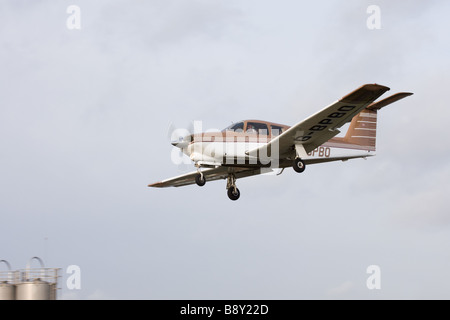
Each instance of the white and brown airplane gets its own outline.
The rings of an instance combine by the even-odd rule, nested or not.
[[[275,168],[281,169],[280,173],[287,167],[292,167],[297,172],[303,172],[306,165],[340,160],[345,161],[349,159],[364,158],[375,155],[376,139],[377,113],[381,108],[413,94],[406,92],[401,92],[377,102],[373,102],[390,89],[388,87],[376,84],[366,84],[302,121],[290,127],[285,125],[264,121],[250,120],[241,121],[233,124],[221,131],[215,132],[189,134],[171,143],[192,159],[198,170],[148,185],[150,187],[176,187],[195,184],[202,186],[208,181],[227,179],[226,187],[228,196],[231,200],[237,200],[240,196],[240,192],[236,185],[236,179],[268,172]],[[344,137],[334,137],[340,133],[339,128],[349,122],[351,122]]]

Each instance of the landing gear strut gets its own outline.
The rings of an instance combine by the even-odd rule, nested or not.
[[[296,172],[301,173],[305,170],[305,165],[304,161],[299,158],[295,158],[293,162],[293,168]]]
[[[234,201],[240,198],[240,192],[239,190],[236,186],[236,178],[234,174],[230,173],[228,176],[227,181],[227,192],[229,199],[233,200]]]

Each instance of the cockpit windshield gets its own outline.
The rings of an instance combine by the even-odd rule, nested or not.
[[[238,132],[243,132],[244,126],[244,122],[237,122],[239,123],[234,123],[229,126],[226,128],[221,131],[223,132],[229,131]]]

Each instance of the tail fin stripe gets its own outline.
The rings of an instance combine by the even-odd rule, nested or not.
[[[376,118],[377,118],[377,114],[373,113],[362,112],[358,115],[361,117]]]

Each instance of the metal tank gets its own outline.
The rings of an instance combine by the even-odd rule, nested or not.
[[[15,285],[5,281],[0,283],[0,300],[15,300]]]
[[[0,300],[15,300],[15,290],[16,288],[14,284],[15,280],[15,276],[16,272],[11,271],[11,268],[9,264],[6,260],[0,260],[0,264],[2,262],[6,264],[8,268],[8,271],[0,271]]]
[[[16,293],[16,300],[51,300],[51,284],[38,278],[32,281],[24,282],[17,284]]]
[[[20,271],[21,279],[16,285],[16,300],[56,300],[56,294],[58,273],[58,269],[50,268],[45,268],[41,259],[37,257],[32,257],[29,262],[26,269]],[[31,261],[34,259],[38,260],[41,264],[41,268],[31,268]]]

